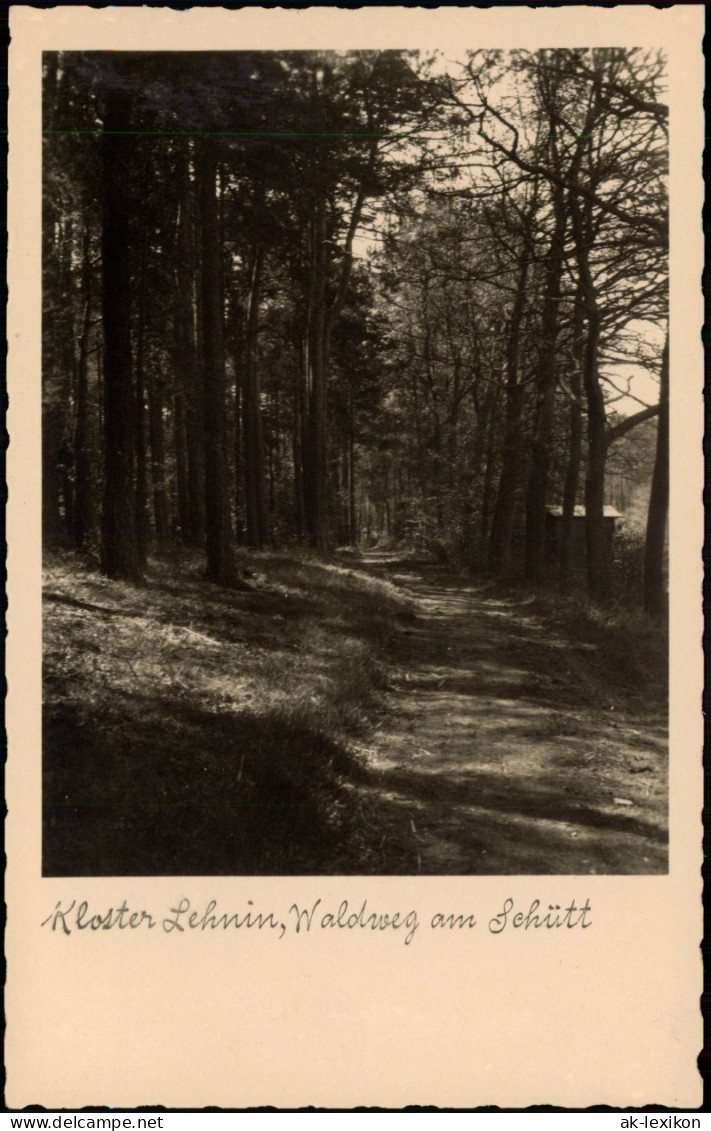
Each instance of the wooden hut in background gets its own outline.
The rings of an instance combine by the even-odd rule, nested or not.
[[[546,556],[550,562],[559,561],[563,530],[563,506],[548,506],[546,516]],[[572,559],[574,564],[581,567],[585,564],[586,550],[586,511],[584,506],[576,505],[574,509]],[[604,521],[607,547],[610,554],[612,553],[617,521],[623,517],[615,507],[607,505],[604,508]]]

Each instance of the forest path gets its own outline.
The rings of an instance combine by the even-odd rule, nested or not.
[[[358,566],[392,581],[412,598],[415,620],[399,632],[387,693],[389,713],[365,752],[373,775],[362,785],[374,832],[380,837],[380,872],[436,874],[635,874],[667,871],[667,722],[664,706],[622,691],[592,643],[563,638],[530,612],[530,598],[494,596],[489,588],[442,575],[435,570],[371,551]]]

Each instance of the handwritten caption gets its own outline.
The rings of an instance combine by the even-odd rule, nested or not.
[[[283,914],[273,910],[259,911],[249,899],[242,911],[223,910],[213,898],[202,906],[196,906],[185,896],[161,913],[130,909],[126,901],[105,910],[93,910],[86,900],[58,901],[53,911],[42,921],[41,926],[65,936],[76,932],[156,930],[175,936],[193,932],[230,931],[234,930],[264,932],[282,940],[286,935],[306,936],[326,932],[386,932],[395,934],[409,947],[420,928],[441,933],[472,930],[479,926],[479,919],[474,912],[439,911],[425,917],[414,908],[382,911],[371,907],[367,899],[352,902],[345,898],[331,906],[319,898],[307,904],[292,903]],[[583,930],[592,925],[590,899],[580,903],[573,900],[568,904],[544,903],[538,898],[522,906],[510,897],[481,920],[484,930],[493,935],[522,931]]]

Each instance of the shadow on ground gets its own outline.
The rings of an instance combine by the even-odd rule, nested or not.
[[[544,623],[531,612],[531,598],[496,594],[488,588],[445,577],[438,569],[374,554],[365,559],[364,567],[399,584],[417,607],[416,621],[400,631],[390,689],[391,718],[369,749],[369,762],[378,784],[369,788],[385,838],[381,851],[385,859],[391,841],[390,871],[438,874],[634,874],[667,871],[667,734],[663,703],[651,701],[630,679],[619,679],[594,634],[579,640]],[[408,851],[396,860],[398,841]]]
[[[94,710],[66,704],[46,715],[44,725],[44,875],[138,875],[285,874],[327,870],[328,857],[348,838],[348,812],[343,806],[343,779],[357,780],[360,766],[344,748],[290,719],[215,713],[177,702],[138,696],[126,697],[124,712]]]
[[[578,636],[537,616],[529,598],[459,581],[423,564],[372,554],[351,570],[284,561],[285,587],[232,593],[192,578],[177,586],[160,577],[140,593],[87,574],[75,596],[49,591],[54,616],[52,666],[45,674],[43,871],[46,876],[106,875],[481,874],[641,874],[667,871],[667,743],[665,706],[626,677],[621,653],[611,669],[603,635]],[[288,697],[252,695],[245,683],[248,672],[286,684],[297,661],[302,664],[309,692],[339,664],[343,698],[295,709]],[[363,670],[369,650],[381,637],[388,650],[387,675]],[[369,706],[369,726],[359,730],[358,718],[348,719],[349,697]],[[367,575],[384,578],[402,591],[400,599]],[[103,652],[107,630],[111,632],[110,661]],[[319,634],[317,656],[307,632]],[[197,695],[189,664],[201,678]]]

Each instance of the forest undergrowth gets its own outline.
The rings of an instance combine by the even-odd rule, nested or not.
[[[46,875],[375,874],[418,872],[422,865],[422,801],[407,800],[367,753],[384,744],[396,749],[406,716],[415,735],[427,735],[428,663],[441,682],[429,714],[442,710],[442,748],[467,759],[471,740],[453,742],[451,727],[456,711],[470,711],[466,734],[481,733],[511,760],[511,715],[475,716],[491,671],[477,684],[477,646],[465,619],[442,625],[423,617],[403,570],[413,570],[437,594],[461,592],[483,608],[508,610],[497,649],[499,677],[514,669],[531,672],[510,694],[538,718],[522,747],[567,743],[558,760],[546,813],[567,806],[571,781],[587,816],[627,835],[616,815],[596,813],[605,785],[593,769],[612,719],[627,719],[625,730],[611,732],[616,766],[641,742],[644,756],[632,753],[632,772],[651,772],[661,754],[658,738],[650,745],[638,729],[653,707],[658,731],[665,709],[667,680],[665,629],[623,605],[602,608],[579,598],[517,589],[452,577],[432,563],[374,554],[323,561],[286,552],[243,555],[249,588],[235,591],[206,583],[198,554],[177,550],[150,562],[147,587],[105,580],[88,561],[70,553],[51,554],[45,568],[44,663],[44,871]],[[549,769],[521,762],[520,802],[529,811],[528,790],[534,800]],[[514,778],[496,774],[490,778],[505,816]],[[664,809],[663,763],[654,769],[654,801]],[[521,868],[503,845],[501,871]],[[488,771],[482,765],[471,782],[475,799]],[[484,838],[490,853],[481,870],[495,867],[492,845]],[[470,845],[461,867],[476,870]],[[469,841],[478,828],[467,819]],[[446,698],[458,686],[465,697]],[[400,762],[408,775],[409,753]]]
[[[558,592],[553,588],[540,587],[535,590],[497,585],[492,587],[492,593],[504,597],[528,593],[527,611],[549,630],[586,649],[588,674],[598,698],[617,698],[634,713],[636,708],[645,711],[653,704],[664,712],[668,705],[668,626],[665,619],[649,616],[626,595],[622,595],[606,604],[598,604],[577,590]]]
[[[53,555],[45,570],[44,669],[45,874],[285,874],[342,870],[344,853],[354,853],[359,813],[345,801],[343,782],[363,772],[352,744],[377,719],[385,649],[397,623],[409,619],[408,601],[390,584],[333,564],[269,553],[250,558],[252,574],[248,591],[229,591],[204,582],[198,556],[182,553],[179,561],[151,560],[149,584],[144,589],[104,579],[73,554]]]

